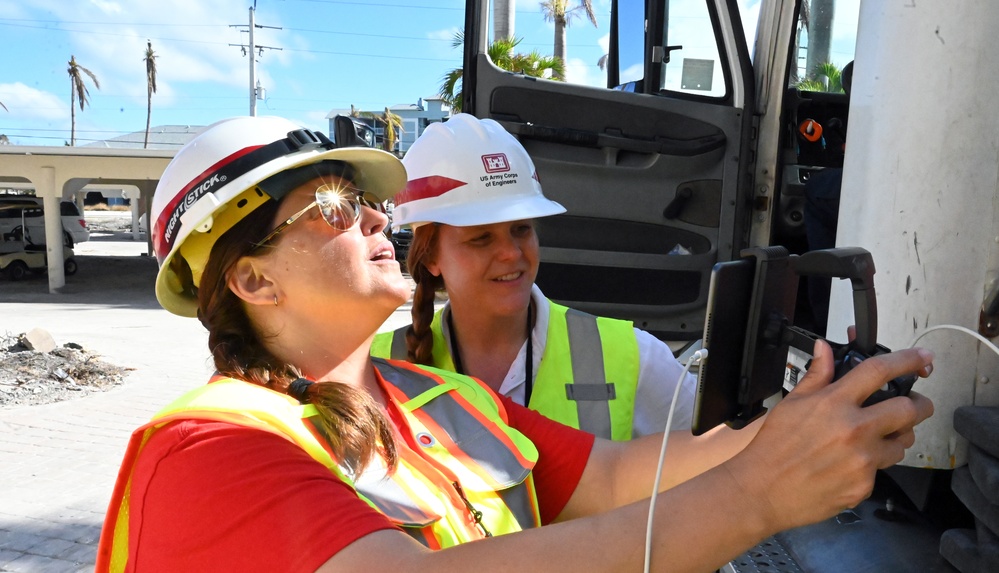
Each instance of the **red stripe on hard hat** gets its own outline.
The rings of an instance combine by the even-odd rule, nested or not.
[[[206,169],[190,181],[175,195],[161,212],[152,229],[162,229],[166,226],[181,202],[195,185],[202,183],[211,175],[221,170],[226,166],[258,149],[265,147],[264,145],[253,145],[239,150],[220,160]],[[173,241],[167,241],[163,232],[155,231],[153,235],[154,250],[162,261],[173,247]],[[255,167],[259,165],[251,165]]]
[[[408,181],[405,189],[397,194],[394,198],[394,203],[398,205],[416,200],[437,197],[453,189],[466,185],[466,183],[461,181],[441,176],[429,176]]]

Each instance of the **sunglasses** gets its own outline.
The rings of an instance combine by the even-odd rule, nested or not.
[[[263,247],[273,240],[276,236],[312,209],[318,207],[326,223],[336,231],[348,231],[360,220],[361,208],[363,206],[382,212],[384,208],[379,204],[363,199],[361,190],[351,187],[334,187],[327,184],[321,184],[315,191],[315,200],[307,206],[289,217],[261,240],[253,245],[253,249]]]

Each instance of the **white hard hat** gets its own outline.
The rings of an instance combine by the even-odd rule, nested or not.
[[[336,148],[325,135],[305,129],[283,118],[271,117],[237,117],[212,124],[182,148],[167,166],[157,185],[152,204],[152,240],[160,267],[156,282],[156,295],[162,307],[175,314],[194,317],[197,312],[197,287],[215,241],[242,218],[270,199],[279,199],[294,187],[291,182],[303,183],[319,174],[317,164],[315,173],[291,170],[324,162],[341,162],[350,166],[353,183],[365,192],[365,198],[375,202],[384,202],[404,187],[406,179],[404,167],[395,155],[376,149],[356,147]],[[291,180],[269,186],[264,182],[278,174]]]
[[[445,122],[431,124],[407,152],[403,160],[409,179],[405,189],[394,198],[393,227],[397,229],[405,224],[414,227],[428,223],[441,223],[456,226],[471,226],[535,218],[564,213],[565,207],[544,197],[532,160],[522,145],[498,123],[490,119],[480,119],[468,114],[457,114]]]

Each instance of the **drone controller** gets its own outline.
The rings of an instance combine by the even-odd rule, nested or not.
[[[865,407],[896,396],[907,396],[918,378],[917,374],[908,374],[895,378],[873,393],[861,406]],[[872,356],[866,356],[855,350],[848,349],[841,358],[837,358],[834,376],[834,381],[840,379],[867,358]],[[876,355],[890,352],[887,348],[878,345]]]
[[[891,352],[887,347],[877,343],[877,321],[876,300],[873,282],[875,270],[872,256],[868,251],[858,248],[837,248],[810,252],[792,259],[791,265],[797,275],[850,279],[853,289],[853,302],[855,317],[856,339],[844,345],[832,343],[835,367],[833,381],[840,379],[867,358]],[[897,396],[906,396],[917,379],[917,374],[908,374],[893,379],[871,395],[862,405],[867,406]],[[809,351],[817,335],[799,329],[809,341],[808,349],[791,344],[802,351]]]
[[[735,428],[741,428],[765,412],[763,401],[782,390],[791,349],[810,356],[819,335],[791,324],[800,276],[811,276],[850,279],[853,291],[855,338],[846,344],[830,343],[834,357],[834,382],[868,358],[891,351],[877,342],[877,313],[873,277],[875,270],[871,254],[863,248],[836,248],[809,252],[799,256],[790,255],[783,247],[766,247],[743,250],[741,259],[717,264],[712,273],[703,341],[714,358],[701,365],[692,430],[697,435],[723,423]],[[871,395],[862,405],[867,406],[892,397],[907,395],[918,376],[912,374],[895,378]]]

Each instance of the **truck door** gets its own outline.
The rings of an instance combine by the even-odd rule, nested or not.
[[[753,73],[737,0],[688,0],[610,1],[606,12],[594,14],[608,32],[605,53],[586,62],[588,77],[599,76],[599,82],[573,83],[572,65],[567,68],[567,81],[534,78],[501,70],[487,57],[493,11],[491,0],[467,0],[462,111],[497,120],[520,140],[534,160],[545,195],[567,207],[567,214],[538,220],[542,264],[537,283],[549,298],[595,314],[625,318],[665,340],[689,340],[701,337],[710,270],[716,262],[729,260],[748,244],[753,209],[769,209],[769,204],[754,204],[752,184]],[[522,29],[543,16],[539,12],[518,13],[516,24]],[[585,17],[575,20],[574,27],[591,25]],[[571,51],[574,28],[567,29]],[[553,51],[532,46],[544,54]]]

